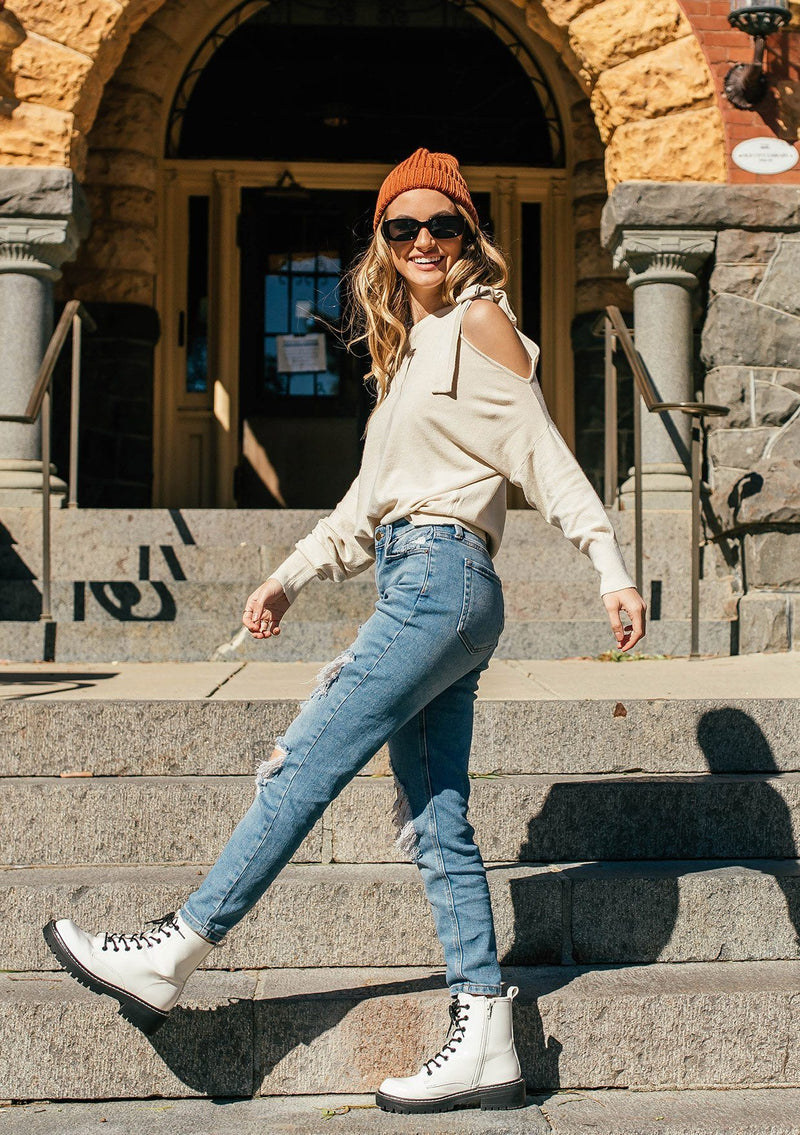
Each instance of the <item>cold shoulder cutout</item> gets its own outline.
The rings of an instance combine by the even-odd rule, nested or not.
[[[530,355],[521,341],[517,330],[501,307],[490,299],[479,298],[470,303],[463,321],[463,335],[467,342],[485,357],[525,380],[530,380],[532,368]]]

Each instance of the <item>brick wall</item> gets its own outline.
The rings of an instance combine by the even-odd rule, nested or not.
[[[733,183],[800,184],[800,163],[788,173],[767,176],[753,174],[738,168],[731,160],[731,151],[741,141],[755,137],[774,136],[795,144],[800,136],[800,28],[796,15],[790,28],[768,39],[765,59],[769,90],[764,102],[753,111],[740,111],[727,101],[723,92],[724,78],[730,67],[736,63],[752,61],[753,41],[751,37],[731,27],[727,18],[730,8],[729,0],[678,0],[690,21],[707,59],[715,81],[726,134],[728,166],[728,180]]]

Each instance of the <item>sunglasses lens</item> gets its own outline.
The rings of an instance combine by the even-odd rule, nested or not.
[[[419,222],[409,218],[398,218],[385,222],[384,229],[384,234],[388,240],[397,242],[413,240],[417,235],[421,227]]]
[[[459,214],[434,217],[428,223],[428,228],[431,236],[437,239],[442,239],[455,238],[463,234],[465,227],[465,219]]]

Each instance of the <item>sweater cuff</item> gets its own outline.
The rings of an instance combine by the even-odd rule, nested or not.
[[[627,570],[619,546],[614,538],[607,541],[595,541],[588,551],[593,564],[600,577],[600,592],[601,596],[613,591],[621,590],[627,588],[635,588],[635,583]]]
[[[281,585],[288,600],[291,604],[305,585],[315,578],[319,578],[317,570],[313,566],[301,552],[296,550],[274,571],[270,573],[269,577],[278,581]]]

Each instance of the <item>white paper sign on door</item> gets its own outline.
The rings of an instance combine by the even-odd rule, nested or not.
[[[277,369],[279,373],[305,373],[324,372],[327,367],[325,336],[323,332],[304,335],[277,335]]]

